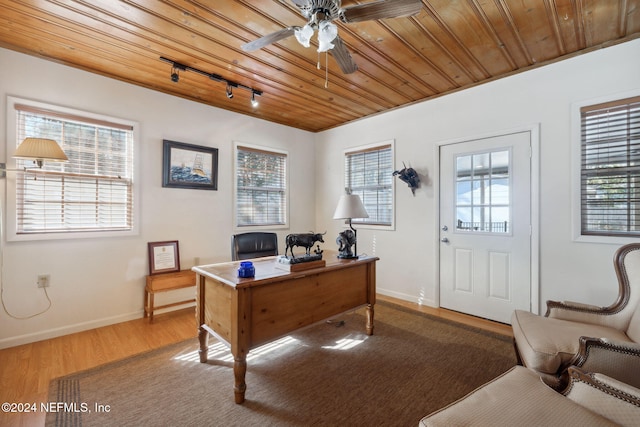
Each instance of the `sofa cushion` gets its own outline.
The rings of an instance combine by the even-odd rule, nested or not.
[[[422,419],[419,426],[560,426],[564,427],[579,426],[606,426],[615,424],[562,395],[544,384],[535,372],[521,366],[517,366],[482,386],[458,401]]]
[[[559,319],[539,316],[526,311],[516,310],[512,316],[511,323],[515,341],[524,365],[541,373],[554,374],[574,356],[579,351],[579,340],[581,336],[610,339],[616,341],[631,341],[625,333],[615,329],[600,325],[582,323]]]

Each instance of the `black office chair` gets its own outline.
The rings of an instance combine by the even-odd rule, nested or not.
[[[268,232],[250,232],[233,235],[231,241],[231,245],[232,261],[278,255],[277,233]]]

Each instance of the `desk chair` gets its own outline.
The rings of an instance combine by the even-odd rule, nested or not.
[[[270,256],[278,255],[277,234],[269,232],[248,232],[239,234],[233,235],[231,241],[231,252],[233,261]]]

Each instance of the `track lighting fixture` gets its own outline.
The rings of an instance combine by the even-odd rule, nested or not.
[[[181,65],[182,64],[173,63],[171,73],[171,81],[175,83],[179,82],[179,70],[183,70],[183,71],[187,68]]]
[[[233,88],[238,88],[251,92],[251,104],[254,108],[258,106],[258,101],[254,98],[257,96],[261,96],[263,92],[241,84],[228,80],[217,74],[209,73],[187,66],[164,57],[160,57],[160,60],[168,63],[172,65],[171,74],[171,80],[176,83],[180,80],[179,71],[191,71],[205,76],[215,81],[225,83],[226,85],[226,95],[228,99],[234,99]]]

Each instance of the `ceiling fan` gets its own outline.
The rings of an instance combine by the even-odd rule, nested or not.
[[[253,51],[291,36],[295,36],[299,43],[306,47],[310,47],[310,41],[314,31],[318,30],[318,52],[325,52],[330,51],[336,60],[343,73],[348,74],[355,72],[358,68],[347,48],[338,35],[338,28],[332,21],[339,19],[345,23],[350,23],[389,18],[409,16],[416,14],[422,9],[422,0],[380,0],[363,4],[359,4],[342,8],[340,0],[290,0],[300,9],[301,14],[309,20],[303,27],[297,26],[291,26],[267,35],[241,46],[244,51]]]

